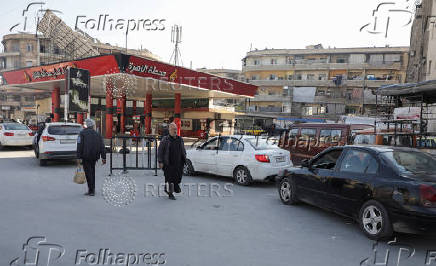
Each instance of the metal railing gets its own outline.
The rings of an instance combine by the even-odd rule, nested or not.
[[[112,175],[113,170],[121,170],[125,173],[129,170],[154,170],[156,176],[157,176],[158,164],[158,136],[116,136],[111,138],[110,143],[110,175]],[[122,157],[122,165],[114,165],[121,160],[114,161],[114,157]]]

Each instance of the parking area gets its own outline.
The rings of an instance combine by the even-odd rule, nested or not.
[[[32,237],[44,237],[46,242],[63,248],[64,254],[58,258],[52,257],[53,263],[48,265],[111,265],[107,257],[112,253],[120,256],[121,265],[145,264],[144,260],[139,260],[141,253],[159,254],[146,262],[170,265],[380,265],[389,249],[388,265],[393,265],[400,258],[400,265],[436,265],[432,251],[436,249],[435,238],[423,236],[398,235],[394,242],[375,242],[367,239],[361,232],[356,224],[347,219],[304,204],[289,207],[280,202],[276,187],[273,183],[256,182],[250,187],[238,186],[228,178],[204,175],[183,178],[183,191],[174,202],[168,199],[158,188],[164,177],[161,171],[155,177],[153,171],[131,171],[127,174],[136,186],[134,199],[125,206],[115,206],[102,191],[109,172],[108,166],[97,166],[96,197],[84,197],[85,185],[74,184],[72,180],[75,169],[74,163],[54,162],[45,167],[40,167],[32,151],[24,148],[7,148],[0,152],[1,185],[0,190],[0,211],[1,215],[0,232],[0,265],[7,265],[16,258],[22,257],[26,249],[22,246]],[[407,249],[416,253],[408,257]]]

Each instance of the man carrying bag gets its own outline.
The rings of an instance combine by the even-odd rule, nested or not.
[[[80,132],[77,142],[77,158],[82,160],[83,168],[84,169],[88,186],[88,192],[84,194],[90,196],[95,196],[95,164],[101,157],[103,166],[106,162],[106,157],[105,148],[102,136],[94,130],[95,124],[94,120],[90,119],[86,119],[85,124],[86,128]]]

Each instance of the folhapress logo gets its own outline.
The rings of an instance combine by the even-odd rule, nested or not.
[[[23,246],[23,252],[22,256],[16,258],[11,261],[9,265],[12,266],[23,266],[27,265],[38,266],[46,266],[55,265],[65,253],[65,249],[61,245],[55,244],[47,243],[46,238],[42,236],[35,236],[29,238]]]
[[[45,2],[32,2],[27,5],[27,6],[22,12],[22,17],[23,21],[16,24],[12,26],[9,30],[10,32],[14,31],[21,32],[31,32],[35,29],[31,29],[29,24],[34,19],[28,16],[33,14],[35,13],[31,11],[36,9],[37,19],[38,21],[39,17],[39,13],[40,14],[48,10],[49,9],[43,9],[43,5],[45,5]],[[54,12],[62,14],[62,12],[58,10],[51,10],[49,11]]]

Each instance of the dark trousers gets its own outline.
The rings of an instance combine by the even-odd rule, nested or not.
[[[84,169],[87,181],[88,187],[89,192],[95,192],[95,169],[96,161],[82,160],[83,165],[83,169]]]

